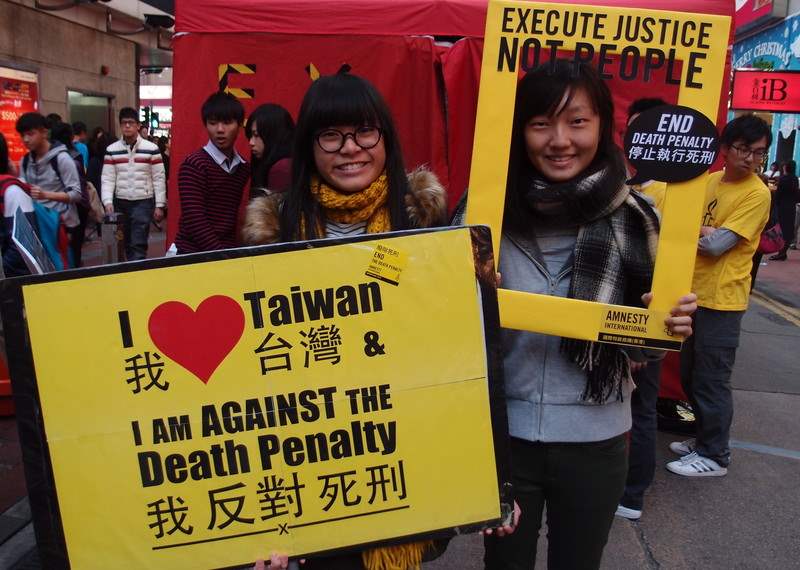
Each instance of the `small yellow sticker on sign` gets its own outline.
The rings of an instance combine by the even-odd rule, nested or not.
[[[399,250],[394,246],[379,242],[375,247],[373,253],[369,266],[365,274],[370,277],[374,278],[395,286],[399,285],[400,276],[406,265],[407,261],[407,257],[405,253]]]

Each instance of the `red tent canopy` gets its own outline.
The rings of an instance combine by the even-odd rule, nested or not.
[[[308,69],[312,66],[322,74],[334,73],[346,62],[354,73],[368,78],[386,98],[396,120],[408,169],[424,164],[435,172],[449,190],[451,206],[458,200],[468,183],[487,0],[177,0],[174,85],[173,164],[179,165],[185,155],[206,142],[205,130],[199,120],[199,109],[205,97],[220,87],[237,88],[248,113],[261,103],[271,102],[283,105],[295,116],[310,80]],[[730,0],[593,0],[594,5],[642,7],[657,10],[696,12],[733,16],[735,4]],[[628,104],[638,97],[652,96],[652,85],[637,84],[613,85],[618,121],[623,121]],[[177,220],[176,177],[173,173],[171,188],[170,219]],[[677,89],[659,85],[659,95],[669,102],[676,101]],[[722,124],[726,118],[727,97],[722,98],[717,124]],[[238,152],[248,157],[246,142],[241,139]],[[169,238],[173,239],[178,225],[169,224]],[[434,36],[456,43],[444,45],[436,42]]]
[[[207,136],[198,115],[203,99],[223,85],[238,89],[247,113],[265,101],[282,104],[295,116],[311,79],[307,70],[311,65],[322,74],[335,73],[344,62],[350,65],[353,72],[370,80],[384,94],[396,120],[408,169],[426,163],[448,188],[452,206],[465,190],[469,177],[487,0],[176,0],[176,21],[172,163],[170,187],[170,221],[180,219],[177,183],[177,167],[188,153],[206,143]],[[734,16],[733,0],[592,0],[593,6],[601,5]],[[618,126],[623,129],[627,106],[637,98],[657,95],[670,102],[676,102],[677,88],[639,84],[613,85]],[[728,81],[727,73],[716,124],[721,125],[726,121]],[[175,237],[177,223],[168,224],[169,243]],[[239,140],[238,151],[249,157],[245,140]],[[676,379],[662,383],[680,392]],[[435,37],[455,41],[452,45],[435,42]]]
[[[396,36],[423,35],[483,37],[487,0],[209,0],[176,0],[176,31],[181,32],[210,33],[251,33],[256,32],[313,35],[387,35]],[[733,15],[733,2],[729,0],[649,0],[593,0],[591,4],[597,6],[618,6],[727,15]],[[555,0],[560,3],[582,4],[587,2]]]

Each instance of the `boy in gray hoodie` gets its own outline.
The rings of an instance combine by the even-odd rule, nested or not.
[[[79,224],[79,220],[76,204],[81,198],[81,185],[79,175],[74,161],[63,144],[54,144],[48,138],[48,129],[45,117],[34,112],[21,115],[16,124],[16,128],[29,152],[22,160],[20,171],[20,178],[31,186],[31,197],[43,205],[59,212],[62,221],[72,235]]]

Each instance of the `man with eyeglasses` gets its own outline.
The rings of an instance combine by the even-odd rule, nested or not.
[[[138,110],[126,106],[119,111],[119,121],[122,138],[107,147],[101,177],[101,197],[107,214],[120,213],[125,214],[123,238],[127,261],[146,259],[147,255],[150,221],[160,222],[164,217],[164,209],[166,205],[166,180],[164,166],[158,146],[141,137],[138,132],[140,124]]]
[[[770,192],[754,171],[764,160],[772,139],[770,127],[765,121],[751,114],[739,117],[730,122],[722,132],[720,152],[725,162],[725,169],[709,176],[692,290],[698,295],[698,309],[694,316],[694,335],[685,341],[681,354],[681,381],[696,416],[696,438],[670,444],[670,449],[683,457],[667,464],[667,469],[676,474],[691,477],[721,476],[726,474],[730,461],[729,436],[733,412],[733,404],[730,380],[739,339],[742,317],[748,305],[751,279],[752,259],[759,244],[760,235],[769,217]]]

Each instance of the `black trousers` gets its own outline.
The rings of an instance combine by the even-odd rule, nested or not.
[[[68,229],[69,239],[69,247],[73,257],[73,261],[76,268],[82,266],[82,248],[85,237],[85,232],[88,216],[88,210],[80,205],[77,208],[79,219],[79,225],[73,228]]]
[[[587,443],[534,443],[516,439],[511,441],[513,482],[516,499],[522,510],[519,525],[514,534],[501,538],[490,536],[485,538],[485,570],[530,570],[535,566],[537,540],[545,506],[547,513],[548,537],[548,568],[560,570],[598,569],[620,497],[623,492],[627,471],[627,459],[625,434],[604,441]]]
[[[625,507],[638,510],[642,510],[644,494],[651,484],[655,475],[657,419],[657,404],[662,361],[649,363],[633,375],[636,387],[631,397],[632,423],[629,451],[629,465],[625,491],[620,502]]]
[[[731,378],[740,337],[741,321],[745,311],[723,311],[700,307],[693,316],[693,335],[684,342],[681,351],[681,378],[682,386],[689,399],[696,418],[696,450],[700,455],[713,459],[721,465],[727,467],[730,461],[729,438],[733,415],[733,403]]]

